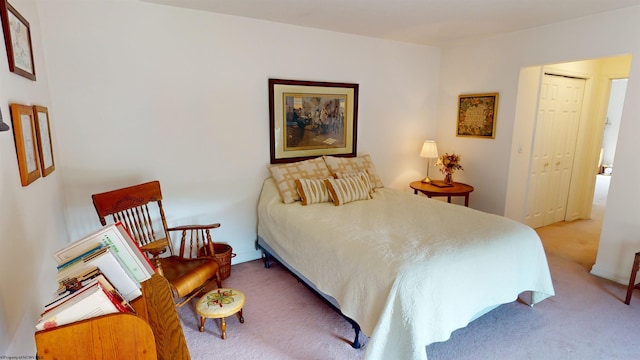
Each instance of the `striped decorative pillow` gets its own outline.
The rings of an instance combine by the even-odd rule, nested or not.
[[[318,203],[331,201],[328,190],[324,181],[326,179],[296,179],[295,182],[298,194],[300,195],[302,205],[306,205]]]
[[[334,205],[338,206],[359,200],[367,200],[371,198],[370,195],[371,188],[365,183],[361,177],[345,177],[347,178],[335,179],[330,178],[325,180],[326,186],[333,201]]]
[[[357,177],[361,179],[364,183],[366,187],[370,188],[370,193],[374,191],[375,190],[371,182],[370,177],[367,171],[360,171],[356,172],[339,172],[335,174],[335,177],[339,179],[344,178],[353,177]]]

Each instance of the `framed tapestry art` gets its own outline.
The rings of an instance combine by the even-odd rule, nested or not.
[[[271,163],[282,163],[302,160],[323,155],[342,156],[356,156],[358,84],[302,81],[275,79],[269,79],[270,148]]]
[[[35,118],[37,141],[40,163],[41,172],[43,177],[47,176],[55,169],[51,137],[48,108],[35,105],[33,108]]]
[[[10,71],[22,76],[31,80],[36,80],[34,61],[29,22],[10,4],[5,0],[0,0],[0,15],[2,19],[2,23],[9,66]]]
[[[30,106],[18,104],[10,104],[17,157],[21,182],[22,186],[26,186],[40,177],[40,171],[33,108]]]
[[[465,137],[495,138],[496,121],[498,104],[498,93],[488,93],[484,94],[478,94],[460,95],[459,98],[457,122],[457,131],[456,136]]]

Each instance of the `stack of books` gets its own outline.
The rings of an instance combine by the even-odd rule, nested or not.
[[[118,222],[104,227],[97,231],[57,251],[53,256],[57,263],[57,275],[58,289],[50,301],[46,304],[36,327],[38,331],[102,315],[119,312],[136,312],[129,303],[141,295],[141,282],[149,279],[156,270],[122,224]]]

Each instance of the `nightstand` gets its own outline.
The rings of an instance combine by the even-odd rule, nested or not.
[[[449,187],[440,187],[420,181],[415,181],[410,183],[410,187],[414,190],[414,194],[418,194],[418,191],[430,198],[435,197],[447,197],[448,203],[451,203],[451,197],[456,196],[464,196],[465,200],[465,206],[468,207],[469,203],[469,194],[474,191],[473,186],[462,183],[455,182]]]

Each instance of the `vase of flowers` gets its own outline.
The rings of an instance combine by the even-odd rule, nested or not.
[[[453,173],[457,170],[464,170],[460,163],[460,155],[454,153],[450,154],[446,153],[439,157],[437,161],[436,165],[440,167],[440,171],[444,176],[444,182],[448,184],[453,184]]]

